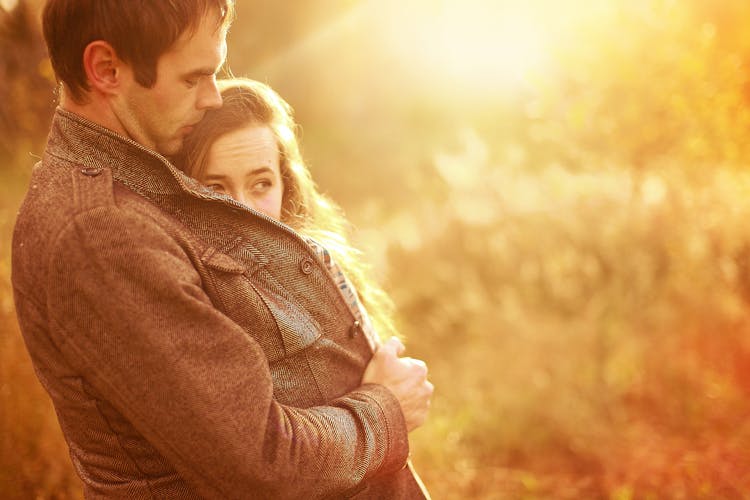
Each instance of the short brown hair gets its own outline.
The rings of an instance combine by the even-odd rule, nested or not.
[[[196,29],[203,17],[215,9],[219,12],[221,21],[217,29],[225,29],[232,21],[234,14],[234,0],[47,0],[43,13],[43,32],[53,68],[59,81],[64,83],[75,101],[81,102],[89,88],[83,64],[83,53],[88,44],[100,39],[111,44],[119,58],[132,66],[136,81],[144,87],[152,87],[157,80],[157,60],[188,30]]]

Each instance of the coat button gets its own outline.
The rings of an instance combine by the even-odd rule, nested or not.
[[[81,173],[86,176],[93,177],[95,177],[101,174],[102,170],[101,168],[93,167],[86,167],[81,170]]]
[[[351,326],[349,330],[349,338],[353,338],[358,334],[361,329],[361,325],[359,321],[355,320],[353,324]]]
[[[314,264],[311,258],[304,258],[300,264],[300,268],[303,273],[308,275],[312,273],[314,269]]]

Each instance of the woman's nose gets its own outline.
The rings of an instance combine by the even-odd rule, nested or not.
[[[250,206],[249,201],[245,195],[243,191],[234,191],[229,194],[233,197],[232,198],[241,203]]]

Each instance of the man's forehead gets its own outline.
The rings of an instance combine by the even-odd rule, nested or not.
[[[170,49],[164,53],[159,63],[176,64],[182,66],[181,71],[194,72],[205,72],[214,73],[223,65],[227,51],[226,38],[227,30],[220,25],[216,25],[216,19],[203,19],[197,28],[184,33]]]
[[[228,26],[222,23],[219,13],[213,10],[206,13],[192,26],[188,27],[177,39],[171,48],[173,50],[178,50],[183,47],[201,42],[207,42],[210,40],[220,40],[225,41],[228,30]]]

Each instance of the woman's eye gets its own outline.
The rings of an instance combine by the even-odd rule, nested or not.
[[[252,188],[254,192],[264,192],[271,188],[273,183],[269,180],[262,180],[253,184]]]
[[[186,86],[189,88],[193,88],[194,87],[198,84],[198,80],[196,79],[185,79],[184,81]]]
[[[206,187],[211,190],[218,193],[225,193],[225,190],[223,186],[219,184],[207,184]]]

